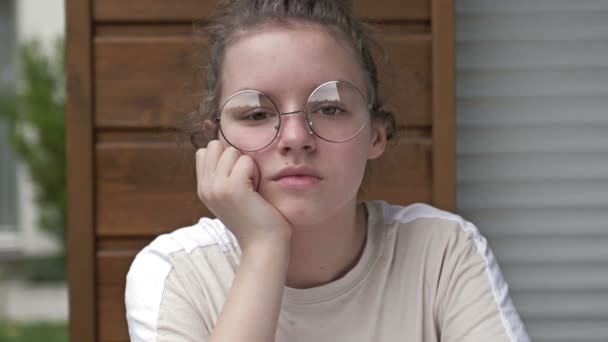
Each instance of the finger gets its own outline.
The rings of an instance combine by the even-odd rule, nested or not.
[[[218,176],[228,177],[233,169],[234,165],[241,155],[240,151],[233,147],[227,147],[224,151],[218,161],[215,173]]]
[[[233,147],[228,142],[223,139],[218,139],[219,142],[224,148],[225,149],[229,147]]]
[[[247,155],[241,155],[236,162],[232,170],[231,174],[231,178],[238,181],[241,181],[244,186],[250,186],[252,190],[257,191],[259,187],[259,182],[260,176],[258,167],[253,158]]]
[[[201,148],[196,151],[195,156],[195,165],[197,178],[198,180],[202,179],[203,174],[203,170],[204,160],[207,149],[205,148]]]
[[[207,150],[205,153],[205,157],[203,161],[202,170],[202,176],[208,176],[213,175],[216,171],[217,163],[222,154],[224,149],[218,140],[214,140],[209,142],[207,146]]]

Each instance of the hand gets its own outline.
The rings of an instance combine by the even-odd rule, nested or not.
[[[196,154],[197,192],[200,200],[224,223],[237,239],[242,251],[246,251],[250,247],[258,243],[264,243],[289,242],[291,238],[291,226],[278,210],[267,201],[257,192],[260,176],[258,168],[253,159],[247,155],[243,155],[237,148],[223,146],[219,141],[215,140],[209,143],[206,148],[199,149]]]

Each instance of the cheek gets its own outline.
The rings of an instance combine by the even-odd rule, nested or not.
[[[265,165],[269,165],[268,161],[269,161],[270,154],[266,151],[264,150],[260,150],[262,151],[250,152],[240,152],[244,155],[250,156],[254,161],[262,178],[265,178],[270,171],[265,169]]]
[[[349,150],[347,152],[353,162],[357,161],[356,162],[364,167],[367,162],[370,151],[371,145],[371,130],[366,130],[356,137],[351,141],[352,143],[347,146]]]
[[[349,182],[358,181],[363,177],[367,161],[368,147],[363,140],[361,141],[352,140],[352,144],[346,143],[342,144],[342,146],[332,153],[333,157],[329,158],[335,166],[335,168],[338,174],[343,175],[344,180]]]

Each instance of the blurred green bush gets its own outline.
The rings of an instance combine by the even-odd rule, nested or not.
[[[0,89],[0,114],[6,117],[9,127],[10,142],[17,156],[24,161],[28,168],[35,187],[35,200],[39,209],[38,226],[53,235],[61,246],[61,254],[52,258],[21,260],[9,266],[8,272],[28,280],[53,281],[66,279],[65,252],[66,208],[66,175],[64,107],[65,101],[64,40],[59,38],[53,46],[51,53],[47,54],[38,40],[31,40],[20,47],[19,60],[20,72],[16,89]]]
[[[0,341],[5,342],[68,342],[68,330],[67,323],[34,323],[0,322]]]

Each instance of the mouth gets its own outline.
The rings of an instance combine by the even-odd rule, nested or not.
[[[301,166],[297,167],[287,167],[282,169],[271,177],[272,180],[278,180],[283,178],[294,177],[307,177],[321,179],[321,177],[318,171],[311,167],[305,166]]]
[[[278,182],[280,185],[291,188],[308,188],[316,186],[322,179],[318,171],[311,167],[303,166],[299,167],[288,167],[281,170],[272,177],[270,178],[274,181]]]

